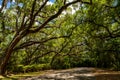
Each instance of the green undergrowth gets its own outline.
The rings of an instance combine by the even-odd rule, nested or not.
[[[0,80],[16,80],[26,77],[38,76],[45,73],[47,71],[40,71],[38,72],[31,72],[25,73],[13,74],[9,75],[6,77],[0,76]]]
[[[31,65],[17,65],[13,67],[9,68],[8,72],[7,73],[7,77],[0,76],[0,80],[16,80],[20,79],[24,77],[37,76],[46,72],[45,70],[47,70],[51,69],[50,65],[48,64],[33,64]]]
[[[9,69],[9,73],[10,71],[17,74],[18,73],[24,73],[33,72],[37,72],[43,70],[47,70],[51,68],[49,64],[34,64],[30,65],[25,65],[27,66],[23,65],[18,65],[14,67],[10,68]]]

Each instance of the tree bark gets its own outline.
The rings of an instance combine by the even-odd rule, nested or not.
[[[9,45],[8,46],[5,52],[5,57],[4,57],[2,62],[1,65],[0,70],[0,74],[4,76],[7,74],[5,74],[6,72],[6,67],[11,55],[14,50],[14,48],[20,40],[21,40],[22,36],[18,35],[17,36],[16,35],[14,39],[13,37],[13,39]]]

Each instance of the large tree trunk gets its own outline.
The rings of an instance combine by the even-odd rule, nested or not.
[[[6,69],[7,64],[9,60],[14,48],[21,39],[22,37],[19,35],[17,35],[17,37],[16,35],[8,46],[5,52],[5,57],[3,59],[2,64],[1,62],[0,73],[1,75],[5,75]]]

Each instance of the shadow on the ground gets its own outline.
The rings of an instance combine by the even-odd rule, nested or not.
[[[96,78],[96,80],[120,80],[120,74],[100,74],[102,75],[97,75]]]

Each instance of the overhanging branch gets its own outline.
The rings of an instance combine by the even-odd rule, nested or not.
[[[6,8],[7,2],[9,0],[3,0],[2,3],[2,5],[0,9],[0,14],[1,12],[2,11],[5,6]]]
[[[52,20],[58,17],[62,12],[64,10],[69,6],[76,3],[81,1],[82,0],[78,0],[71,2],[64,5],[59,9],[57,13],[48,18],[42,25],[37,28],[33,30],[29,30],[29,33],[35,33],[42,29],[42,27],[43,29],[45,25]]]
[[[25,42],[19,45],[18,47],[14,48],[14,52],[15,51],[19,49],[22,49],[29,46],[37,44],[39,44],[47,42],[51,40],[62,38],[67,38],[71,35],[67,36],[54,37],[47,39],[46,39],[42,41],[31,41]]]

